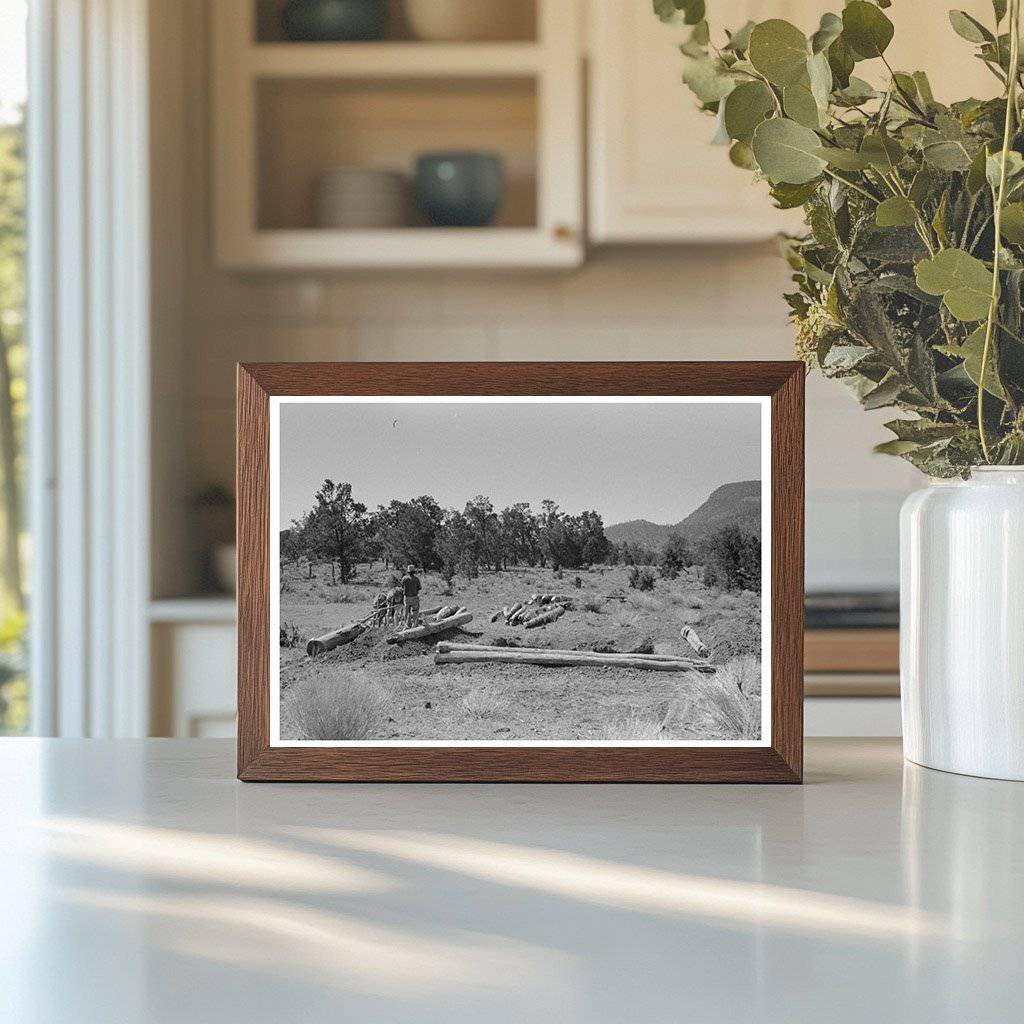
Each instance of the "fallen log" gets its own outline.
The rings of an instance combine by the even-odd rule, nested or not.
[[[473,617],[472,613],[465,611],[460,614],[452,615],[440,621],[398,631],[387,637],[387,643],[392,644],[400,643],[410,640],[418,639],[453,628],[463,625],[471,621]]]
[[[525,622],[525,629],[533,628],[548,624],[555,621],[565,612],[565,608],[560,605],[553,605],[550,610],[534,616]]]
[[[509,651],[538,654],[565,653],[576,655],[605,657],[615,659],[641,659],[671,662],[687,662],[695,665],[702,664],[698,660],[681,655],[669,654],[640,654],[628,652],[605,652],[589,650],[573,650],[524,646],[501,646],[442,640],[437,643],[437,653]]]
[[[435,616],[435,621],[439,621],[451,615],[456,614],[458,610],[456,606],[445,605],[439,609]]]
[[[715,673],[714,667],[707,663],[690,659],[671,661],[639,655],[606,655],[566,650],[528,651],[512,648],[494,648],[487,650],[453,650],[446,653],[438,651],[434,659],[436,664],[475,663],[527,664],[548,667],[614,667],[658,671],[695,672],[707,674]]]
[[[680,635],[701,658],[709,658],[711,652],[701,640],[698,635],[692,627],[684,625],[681,630]]]
[[[306,646],[307,655],[315,656],[326,652],[353,640],[367,630],[363,622],[352,622],[348,624],[321,636],[309,639]]]

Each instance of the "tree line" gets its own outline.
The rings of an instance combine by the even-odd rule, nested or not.
[[[311,565],[329,562],[334,580],[347,583],[359,563],[382,560],[386,568],[409,564],[438,572],[450,585],[457,574],[472,579],[482,571],[501,571],[513,566],[577,569],[600,564],[656,567],[662,577],[670,580],[691,566],[699,565],[706,582],[728,589],[754,589],[760,585],[760,539],[732,525],[708,533],[695,547],[685,537],[672,533],[658,550],[635,542],[612,543],[606,536],[601,515],[592,509],[570,514],[549,498],[535,511],[528,502],[518,502],[498,511],[487,496],[477,494],[460,509],[444,509],[432,496],[424,495],[407,500],[394,500],[371,511],[353,496],[351,484],[325,481],[315,494],[311,509],[280,534],[281,559],[289,563],[305,559]]]
[[[545,500],[537,512],[525,501],[498,510],[486,495],[475,496],[460,509],[445,509],[429,494],[406,500],[394,500],[371,511],[353,496],[351,485],[326,480],[315,494],[312,508],[281,534],[281,558],[286,561],[330,562],[342,582],[349,580],[357,563],[383,560],[386,566],[409,564],[439,572],[449,582],[458,574],[473,578],[482,570],[500,571],[514,565],[578,568],[606,561],[611,548],[600,513],[588,510],[575,514],[564,511],[552,500]]]

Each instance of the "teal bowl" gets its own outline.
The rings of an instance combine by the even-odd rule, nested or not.
[[[291,41],[314,42],[369,41],[382,39],[387,27],[387,0],[288,0],[281,12],[281,22],[285,37]]]
[[[503,160],[498,155],[479,152],[440,152],[421,155],[417,160],[415,180],[418,202],[432,225],[440,227],[481,227],[491,223],[501,203],[504,193],[505,181]]]

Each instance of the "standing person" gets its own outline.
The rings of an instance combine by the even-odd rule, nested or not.
[[[404,599],[405,623],[407,628],[418,625],[420,603],[419,596],[421,588],[421,583],[416,573],[415,566],[409,565],[401,583]]]

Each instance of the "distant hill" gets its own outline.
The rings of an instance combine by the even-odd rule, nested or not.
[[[651,548],[659,548],[671,533],[679,533],[694,541],[710,531],[733,522],[759,536],[761,531],[760,481],[743,481],[724,485],[716,489],[700,507],[678,523],[663,525],[641,519],[612,525],[605,528],[605,534],[612,543],[630,542],[642,544]]]

